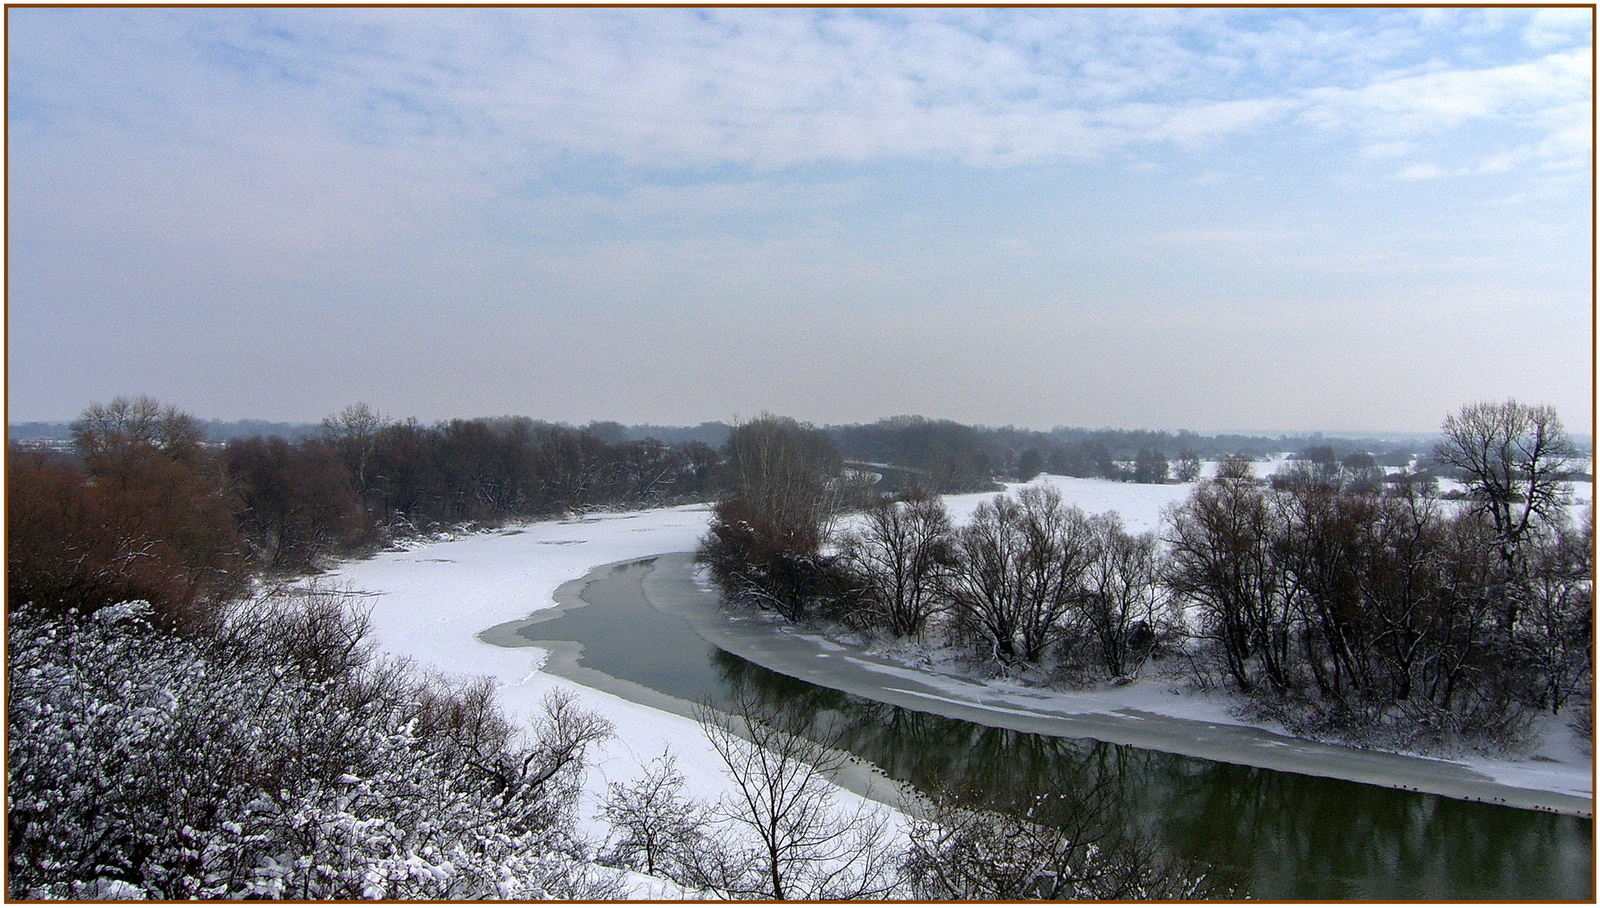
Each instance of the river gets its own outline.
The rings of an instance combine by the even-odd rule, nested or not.
[[[983,790],[999,805],[1028,801],[1037,792],[1069,793],[1111,803],[1119,822],[1151,838],[1169,855],[1202,863],[1250,897],[1274,900],[1300,899],[1591,900],[1593,895],[1593,819],[1190,756],[1105,741],[1000,727],[887,703],[771,670],[708,642],[708,628],[728,623],[712,594],[684,581],[688,570],[680,555],[600,568],[557,593],[558,608],[484,632],[483,639],[503,644],[540,645],[552,651],[547,671],[684,714],[696,701],[725,699],[735,687],[752,693],[767,707],[784,710],[841,735],[845,747],[892,779],[925,790],[940,786]],[[759,644],[760,629],[746,629],[741,648]],[[827,677],[827,664],[808,672],[814,680]]]

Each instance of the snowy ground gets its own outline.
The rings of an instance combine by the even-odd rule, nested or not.
[[[536,716],[545,693],[559,687],[578,690],[585,705],[614,723],[616,734],[592,754],[582,814],[583,831],[594,839],[602,838],[607,828],[593,816],[609,781],[626,782],[639,777],[645,765],[671,747],[690,796],[714,800],[726,787],[718,759],[693,720],[589,687],[581,687],[542,670],[547,653],[536,647],[508,649],[479,642],[479,631],[553,606],[556,588],[600,565],[667,552],[693,551],[706,526],[710,508],[700,505],[658,510],[594,515],[572,520],[542,522],[389,552],[343,566],[319,581],[370,597],[374,643],[378,651],[413,658],[420,667],[461,675],[490,676],[498,682],[501,704],[514,717]]]
[[[645,764],[671,747],[691,795],[712,800],[726,788],[719,763],[693,720],[591,687],[580,687],[542,670],[547,653],[537,648],[506,649],[479,641],[479,632],[553,606],[556,588],[602,565],[660,554],[692,551],[705,530],[710,508],[698,505],[658,510],[592,515],[577,519],[543,522],[416,546],[344,565],[318,582],[348,588],[370,598],[375,644],[380,651],[412,658],[422,667],[456,674],[492,676],[499,684],[502,703],[513,716],[534,716],[542,697],[554,687],[576,688],[587,705],[613,722],[618,734],[595,752],[587,787],[586,832],[599,839],[605,830],[592,815],[607,782],[636,779]],[[1089,694],[1059,694],[1047,710],[1091,714],[1128,726],[1156,719],[1190,719],[1216,726],[1239,727],[1222,702],[1175,694],[1158,685],[1132,685]],[[1157,529],[1163,509],[1187,497],[1190,485],[1146,485],[1061,477],[1039,477],[1061,489],[1065,498],[1091,513],[1116,509],[1132,532]],[[1471,767],[1507,784],[1592,798],[1592,763],[1558,732],[1536,762],[1474,761]],[[945,684],[952,699],[973,698],[971,681],[918,670],[866,652],[852,657],[874,663],[880,678],[902,672],[900,687]],[[998,706],[1024,712],[1041,710],[1039,689],[1008,691],[1002,684],[982,693]],[[958,523],[991,494],[951,496],[947,500]],[[1592,501],[1592,486],[1582,485],[1576,497]],[[1278,464],[1257,464],[1257,475],[1269,475]]]

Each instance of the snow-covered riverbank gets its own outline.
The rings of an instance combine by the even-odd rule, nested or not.
[[[556,589],[604,565],[693,549],[706,528],[710,508],[699,505],[649,511],[597,514],[569,520],[541,522],[393,551],[343,566],[320,581],[349,588],[369,598],[376,648],[410,658],[427,669],[495,678],[504,707],[515,716],[530,716],[551,687],[577,687],[586,704],[613,722],[619,734],[596,752],[588,783],[587,832],[603,834],[592,809],[610,781],[629,781],[669,746],[677,755],[690,795],[714,799],[726,786],[719,763],[693,720],[589,685],[575,685],[544,670],[547,653],[539,647],[508,649],[481,642],[480,631],[556,606]],[[985,708],[987,724],[1055,731],[1153,747],[1158,736],[1199,742],[1183,753],[1473,798],[1486,793],[1417,784],[1388,766],[1409,760],[1415,773],[1460,784],[1513,788],[1533,799],[1513,803],[1579,812],[1580,801],[1592,801],[1592,765],[1563,726],[1552,726],[1545,747],[1528,760],[1421,761],[1341,748],[1329,751],[1253,728],[1228,713],[1224,701],[1171,692],[1171,685],[1145,684],[1061,694],[992,681],[984,685],[868,652],[848,652],[789,628],[761,627],[759,636],[797,647],[794,665],[826,667],[836,688],[847,673],[868,697],[916,696],[918,709],[957,715],[966,710]],[[1156,528],[1163,508],[1188,496],[1188,485],[1141,486],[1097,480],[1041,477],[1061,488],[1066,499],[1091,512],[1117,510],[1133,532]],[[964,519],[988,494],[948,498],[956,519]],[[1347,767],[1375,762],[1381,768],[1356,772]],[[1077,731],[1059,731],[1061,721],[1070,721]],[[730,638],[725,648],[743,655]]]
[[[638,512],[604,513],[567,520],[540,522],[420,545],[345,564],[316,582],[358,593],[371,608],[372,640],[378,652],[410,658],[421,668],[460,675],[489,676],[495,680],[503,708],[515,718],[535,716],[546,693],[555,688],[576,689],[584,705],[612,722],[617,734],[592,751],[580,813],[580,830],[598,841],[608,829],[595,815],[610,782],[629,782],[641,776],[646,765],[670,747],[686,780],[686,795],[713,801],[728,788],[720,762],[693,719],[589,686],[579,685],[544,670],[548,652],[538,647],[509,649],[480,642],[477,634],[486,628],[553,607],[557,588],[604,564],[693,549],[706,526],[710,508],[698,505]],[[653,891],[659,883],[635,875],[630,895],[637,898],[674,897],[672,890]],[[870,794],[892,802],[893,785],[884,783]],[[859,796],[843,790],[838,794],[847,810]]]
[[[579,685],[543,670],[548,653],[537,646],[512,649],[488,645],[477,638],[482,630],[554,607],[556,589],[602,565],[694,549],[707,527],[711,509],[705,504],[655,510],[593,514],[571,519],[539,522],[407,547],[343,565],[317,581],[359,593],[372,608],[373,643],[380,652],[412,659],[423,668],[456,674],[493,677],[503,705],[512,716],[529,717],[538,711],[541,698],[554,687],[577,688],[589,706],[613,722],[619,734],[596,751],[586,790],[591,808],[610,782],[637,779],[646,763],[671,747],[693,797],[714,798],[727,787],[719,763],[693,720],[587,685]],[[1133,531],[1153,529],[1162,507],[1188,495],[1188,485],[1139,486],[1096,480],[1054,478],[1070,499],[1091,512],[1120,508]],[[965,520],[988,493],[947,497],[956,520]],[[590,834],[601,835],[604,828],[587,816]],[[876,791],[878,797],[893,801],[892,791]]]

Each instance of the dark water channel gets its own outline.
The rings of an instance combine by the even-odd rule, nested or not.
[[[635,563],[596,578],[583,593],[588,605],[524,625],[517,633],[531,640],[578,642],[583,666],[683,700],[723,699],[737,688],[752,693],[767,707],[793,713],[817,728],[841,734],[845,747],[895,779],[925,790],[941,786],[983,789],[1002,803],[1045,792],[1091,792],[1112,802],[1121,822],[1155,840],[1167,853],[1211,865],[1220,878],[1239,885],[1241,894],[1265,899],[1593,900],[1593,820],[1200,759],[1090,740],[1022,733],[905,709],[822,687],[774,672],[706,643],[682,618],[658,610],[643,599]]]

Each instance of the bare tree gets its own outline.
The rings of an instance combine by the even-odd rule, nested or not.
[[[1524,542],[1543,523],[1564,523],[1563,507],[1568,498],[1571,462],[1577,453],[1552,407],[1532,406],[1511,400],[1470,404],[1442,423],[1443,440],[1434,451],[1439,461],[1461,472],[1475,509],[1488,515],[1493,524],[1502,572],[1503,610],[1498,620],[1502,631],[1509,631],[1516,621],[1526,565]]]
[[[1090,561],[1089,519],[1076,507],[1067,507],[1054,487],[1026,487],[1014,498],[1002,495],[979,506],[972,521],[956,535],[957,564],[948,574],[947,591],[959,622],[982,641],[1000,663],[1037,662],[1049,648],[1073,630],[1067,621],[1086,594],[1083,584]]]
[[[826,742],[803,736],[798,720],[762,709],[752,694],[736,694],[729,713],[703,704],[695,715],[734,784],[734,793],[718,805],[716,814],[742,831],[750,846],[724,840],[702,852],[700,884],[732,896],[784,900],[827,900],[881,897],[895,890],[898,856],[889,846],[887,811],[863,803],[852,809],[839,805],[829,776],[842,766],[847,754]]]
[[[82,466],[13,449],[8,452],[8,608],[31,604],[49,610],[77,608],[87,612],[122,601],[147,600],[155,606],[160,620],[173,627],[198,628],[217,620],[220,606],[243,592],[248,580],[245,546],[238,533],[234,502],[225,492],[224,478],[200,443],[200,430],[191,416],[146,397],[118,398],[109,405],[91,405],[72,426]]]
[[[862,603],[869,626],[880,627],[897,637],[918,635],[938,606],[940,580],[951,559],[951,520],[941,498],[919,494],[898,502],[887,501],[866,510],[861,529],[846,535],[841,547],[846,565],[863,588]]]
[[[1118,679],[1136,673],[1159,641],[1175,625],[1161,576],[1157,542],[1153,534],[1130,535],[1124,528],[1120,516],[1113,511],[1091,518],[1093,545],[1086,580],[1089,595],[1083,598],[1082,611],[1105,669]]]
[[[1569,697],[1583,692],[1586,684],[1592,686],[1593,650],[1594,513],[1592,505],[1576,529],[1562,528],[1537,548],[1530,571],[1529,594],[1517,637],[1519,658],[1527,664],[1531,681],[1527,699],[1537,706],[1558,713]]]
[[[690,868],[696,865],[694,854],[705,850],[709,813],[702,805],[683,796],[684,776],[676,769],[676,757],[669,750],[654,760],[641,778],[630,784],[610,783],[609,793],[601,807],[601,815],[612,827],[613,839],[600,859],[607,864],[634,869],[653,876],[659,875],[680,883],[691,882]]]
[[[776,610],[791,621],[808,617],[814,604],[838,593],[837,584],[821,549],[846,488],[839,480],[842,461],[835,446],[826,433],[790,419],[765,415],[757,420],[734,427],[726,447],[729,490],[715,508],[707,536],[702,540],[699,555],[726,596]]]
[[[1169,470],[1169,463],[1164,453],[1157,449],[1151,448],[1141,448],[1137,453],[1135,458],[1134,481],[1140,483],[1163,483],[1167,481]]]
[[[792,419],[764,414],[760,419],[734,426],[726,446],[727,464],[735,495],[749,503],[752,510],[770,519],[781,530],[795,535],[796,544],[814,547],[826,533],[827,525],[836,512],[835,483],[843,463],[836,447],[826,433]]]
[[[229,441],[222,457],[233,494],[243,507],[239,515],[240,530],[266,570],[314,571],[323,557],[340,553],[360,539],[368,524],[347,468],[324,444],[313,442],[295,446],[276,436],[269,439],[255,438]]]
[[[133,398],[118,396],[106,405],[91,403],[70,426],[76,450],[90,473],[103,474],[150,454],[157,454],[193,467],[196,463],[204,434],[195,418],[171,405],[163,405],[153,398],[141,395]]]
[[[1201,635],[1219,643],[1229,672],[1242,693],[1255,691],[1261,673],[1276,691],[1289,689],[1290,610],[1282,564],[1274,556],[1273,541],[1279,534],[1281,515],[1263,491],[1233,469],[1226,469],[1224,477],[1198,485],[1185,503],[1167,513],[1169,526],[1166,537],[1170,552],[1167,582],[1174,593],[1199,607],[1202,622]]]
[[[1249,482],[1254,480],[1254,466],[1249,457],[1241,454],[1230,454],[1218,462],[1217,468],[1214,478],[1221,481],[1230,481]]]
[[[1179,453],[1177,462],[1174,469],[1175,477],[1178,482],[1192,482],[1199,478],[1202,466],[1200,456],[1191,449],[1185,448]]]
[[[1059,491],[1054,486],[1022,488],[1018,494],[1021,521],[1018,528],[1023,540],[1018,577],[1022,611],[1020,626],[1021,652],[1024,660],[1038,662],[1052,645],[1079,630],[1071,624],[1086,596],[1085,582],[1092,559],[1092,531],[1088,517],[1078,507],[1065,505]]]
[[[369,492],[369,472],[378,432],[391,423],[391,419],[362,401],[347,406],[337,414],[325,417],[322,422],[323,436],[344,462],[354,478],[357,492],[364,496]]]

